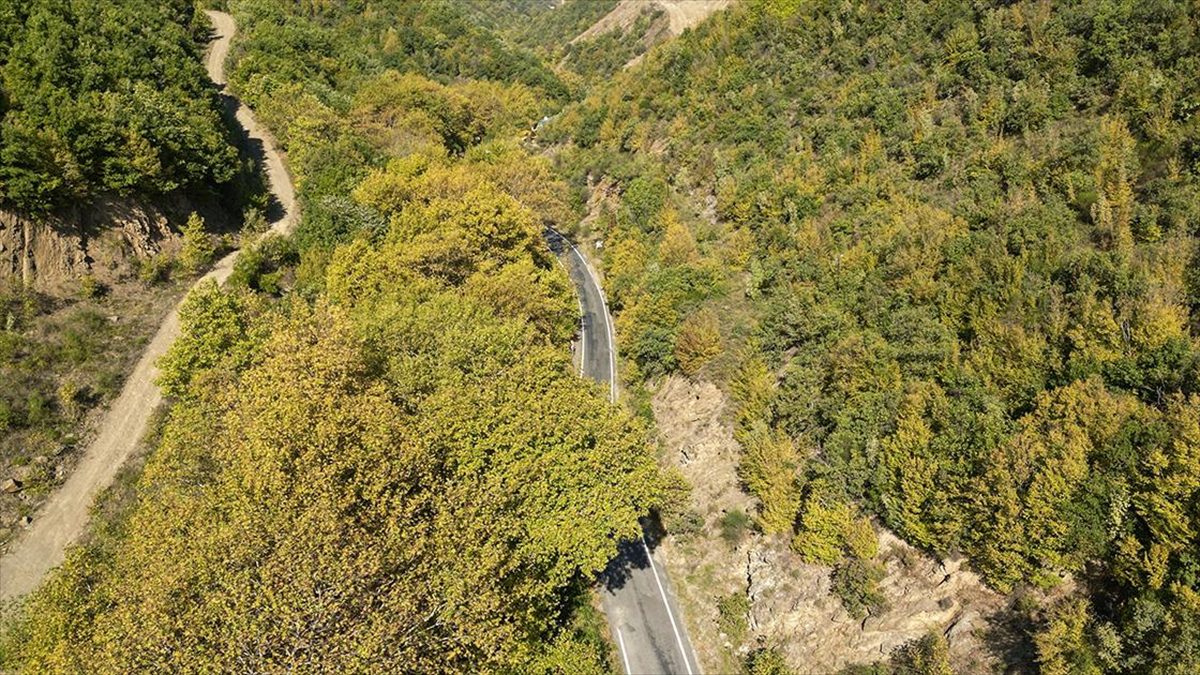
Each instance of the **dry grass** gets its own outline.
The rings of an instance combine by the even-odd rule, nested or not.
[[[123,281],[109,288],[93,288],[81,281],[79,294],[74,297],[57,297],[9,288],[0,294],[0,379],[5,385],[0,392],[0,484],[12,477],[22,484],[17,493],[0,492],[0,552],[20,530],[22,517],[34,515],[44,500],[66,480],[109,403],[118,395],[124,380],[160,322],[183,294],[185,283],[171,282],[151,286],[135,281]]]

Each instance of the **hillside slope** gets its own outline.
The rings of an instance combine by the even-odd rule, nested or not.
[[[886,611],[878,552],[866,535],[872,517],[934,556],[965,553],[976,572],[1021,608],[1030,652],[1049,670],[1071,659],[1126,673],[1200,663],[1194,561],[1200,518],[1195,508],[1200,482],[1200,275],[1196,274],[1200,179],[1197,169],[1196,81],[1184,74],[1200,61],[1193,6],[1084,0],[1067,3],[737,3],[618,75],[539,133],[577,187],[606,186],[611,196],[588,227],[603,242],[604,266],[630,386],[676,372],[715,379],[733,396],[741,482],[756,500],[754,535],[786,541],[805,564],[830,564],[832,585],[851,615],[877,616]]]
[[[265,201],[251,157],[238,154],[238,137],[224,116],[223,101],[199,62],[208,38],[208,25],[189,0],[149,3],[133,0],[63,2],[35,0],[0,3],[0,382],[0,481],[14,481],[0,495],[0,549],[25,528],[49,495],[64,484],[154,331],[219,246],[215,232],[232,237],[242,220],[242,208],[256,209]],[[189,221],[197,225],[186,238],[183,231]]]
[[[632,27],[641,13],[646,10],[648,5],[662,11],[667,18],[667,26],[671,36],[679,36],[687,29],[695,26],[712,14],[731,5],[734,0],[654,0],[650,4],[639,0],[622,0],[619,4],[594,24],[574,38],[572,42],[589,40],[613,31],[625,31]]]
[[[221,102],[207,80],[200,62],[206,28],[189,0],[171,0],[151,5],[137,1],[61,3],[37,0],[7,5],[3,19],[15,29],[0,31],[0,209],[42,211],[87,200],[99,194],[159,195],[182,189],[209,189],[232,180],[237,172],[237,154],[221,116]]]
[[[734,0],[656,0],[652,2],[640,2],[636,0],[622,0],[617,6],[568,43],[563,65],[574,69],[594,81],[601,81],[619,68],[629,67],[640,62],[648,50],[682,34],[686,30],[697,25],[713,13],[731,5]]]
[[[157,382],[159,361],[181,334],[180,313],[182,305],[167,314],[149,342],[110,408],[99,422],[95,437],[85,450],[70,478],[48,498],[38,511],[29,530],[13,542],[0,558],[0,605],[8,605],[36,589],[48,572],[63,562],[68,550],[86,529],[94,501],[110,484],[141,441],[162,399]],[[248,137],[261,146],[273,195],[281,207],[278,218],[270,224],[269,234],[277,236],[289,234],[297,221],[294,190],[282,158],[274,144],[249,111],[233,100],[235,115]],[[216,35],[206,60],[206,71],[214,83],[225,83],[225,60],[235,29],[232,19],[226,14],[212,13]],[[203,288],[212,282],[223,283],[232,272],[237,255],[236,251],[221,260],[195,283],[194,288]]]

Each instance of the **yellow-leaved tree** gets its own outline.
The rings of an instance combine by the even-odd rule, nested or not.
[[[184,335],[163,362],[163,384],[175,400],[160,446],[145,467],[131,511],[88,545],[75,550],[0,636],[0,668],[22,672],[516,672],[602,672],[605,657],[594,641],[579,638],[568,622],[585,586],[615,555],[617,541],[638,536],[640,516],[659,506],[665,489],[645,427],[575,374],[563,344],[577,321],[565,273],[549,258],[531,211],[490,183],[478,181],[460,198],[442,197],[417,181],[413,191],[363,190],[394,205],[389,232],[340,245],[325,272],[325,294],[311,302],[295,299],[266,314],[255,300],[211,286],[201,287],[183,307]]]

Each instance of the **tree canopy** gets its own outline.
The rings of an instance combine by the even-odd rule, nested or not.
[[[27,2],[0,2],[0,209],[45,210],[104,193],[153,196],[185,188],[209,189],[232,180],[238,170],[237,154],[221,116],[221,103],[200,62],[209,28],[190,0],[169,0],[151,3],[134,0],[99,1],[35,0]]]
[[[232,80],[286,145],[304,206],[294,240],[269,240],[240,259],[226,290],[206,283],[191,294],[180,311],[183,334],[160,362],[160,383],[172,404],[158,443],[137,482],[132,501],[57,569],[0,634],[0,668],[19,672],[209,670],[384,672],[603,672],[608,652],[592,626],[582,624],[592,580],[666,493],[648,429],[573,370],[567,345],[580,319],[567,275],[542,242],[542,228],[574,215],[567,187],[512,139],[555,92],[546,72],[525,67],[516,52],[440,3],[388,3],[389,15],[339,3],[230,2],[246,41],[236,45]],[[475,49],[492,49],[499,62],[476,59]]]
[[[3,642],[7,661],[31,672],[50,670],[230,669],[285,670],[320,668],[359,672],[401,669],[447,672],[475,669],[551,671],[562,661],[598,665],[601,654],[565,631],[580,584],[607,565],[620,539],[637,535],[638,517],[659,502],[662,486],[645,429],[574,373],[563,345],[578,320],[565,274],[544,252],[532,210],[485,180],[459,198],[439,197],[433,178],[394,207],[386,232],[358,237],[335,248],[325,274],[325,292],[311,304],[295,298],[270,311],[248,291],[201,287],[180,314],[186,331],[161,364],[165,391],[177,399],[158,447],[139,482],[137,501],[113,535],[76,551],[33,598]]]
[[[1180,616],[1192,616],[1199,522],[1196,442],[1190,427],[1200,408],[1200,307],[1196,269],[1200,183],[1193,112],[1200,45],[1195,7],[1183,3],[1086,0],[1062,3],[1017,2],[789,3],[750,0],[717,15],[569,108],[538,137],[545,143],[564,143],[558,165],[580,185],[604,175],[617,193],[590,227],[604,242],[606,279],[631,380],[694,369],[698,326],[717,314],[723,348],[700,372],[726,382],[737,401],[743,481],[761,501],[760,526],[767,532],[795,532],[794,547],[811,558],[842,557],[857,503],[913,543],[940,554],[962,551],[996,589],[1053,584],[1067,574],[1086,578],[1087,619],[1055,634],[1081,637],[1090,659],[1118,672],[1195,669],[1200,651]]]

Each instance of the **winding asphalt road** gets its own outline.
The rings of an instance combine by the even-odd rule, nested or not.
[[[12,544],[0,561],[0,608],[34,590],[46,574],[64,560],[66,550],[85,530],[91,506],[97,495],[110,485],[145,433],[151,416],[163,399],[155,382],[157,375],[156,363],[180,334],[180,325],[177,306],[164,320],[100,424],[97,434],[68,480],[35,514],[30,529]],[[229,94],[221,93],[222,101],[241,126],[245,148],[258,158],[266,172],[275,202],[269,216],[271,226],[268,233],[285,234],[294,226],[296,209],[293,184],[272,138],[256,121],[250,111]],[[208,11],[216,32],[205,63],[212,82],[223,88],[226,82],[224,64],[236,27],[233,18],[225,13]],[[236,250],[219,261],[197,284],[212,280],[222,284],[231,273],[237,254]]]
[[[653,546],[659,538],[652,523],[643,521],[644,534],[639,540],[621,543],[618,554],[601,576],[603,608],[625,672],[631,675],[692,675],[701,672],[664,567],[656,559]],[[579,250],[562,235],[552,230],[546,230],[547,243],[564,264],[577,291],[582,317],[581,333],[575,350],[581,373],[609,386],[610,399],[615,403],[618,395],[614,341],[611,316],[596,276]]]

